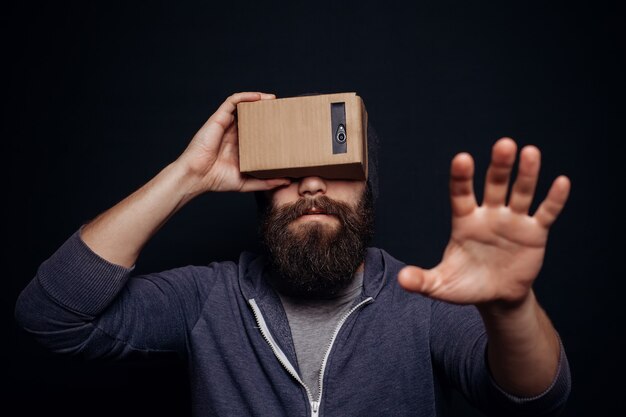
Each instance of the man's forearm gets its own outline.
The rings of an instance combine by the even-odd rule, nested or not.
[[[101,257],[114,264],[130,267],[136,262],[141,250],[146,243],[172,215],[188,202],[193,197],[188,191],[197,180],[194,176],[187,171],[182,165],[175,162],[165,168],[150,181],[132,194],[88,223],[81,231],[81,237],[90,249]]]
[[[557,372],[560,352],[560,344],[555,329],[544,311],[538,303],[532,290],[526,299],[516,307],[506,306],[480,306],[479,309],[487,330],[488,338],[487,354],[489,367],[494,378],[500,387],[509,393],[521,397],[532,397],[542,393],[550,386]]]

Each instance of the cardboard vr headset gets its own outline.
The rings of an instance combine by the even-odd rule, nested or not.
[[[338,93],[321,95],[306,96],[238,103],[237,110],[240,172],[259,178],[320,176],[331,179],[346,179],[367,180],[367,113],[362,99],[355,93]]]

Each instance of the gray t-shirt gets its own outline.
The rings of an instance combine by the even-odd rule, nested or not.
[[[330,343],[333,332],[341,319],[351,308],[355,299],[362,293],[363,277],[363,272],[356,272],[352,283],[343,292],[332,298],[320,300],[309,300],[289,297],[279,294],[281,300],[287,315],[296,352],[301,377],[303,381],[310,390],[315,401],[319,394],[319,378],[322,362]]]

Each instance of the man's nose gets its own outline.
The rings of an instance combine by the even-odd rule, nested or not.
[[[314,197],[318,194],[325,194],[327,186],[326,182],[323,178],[316,176],[308,176],[300,179],[298,187],[298,192],[300,196],[307,197]]]

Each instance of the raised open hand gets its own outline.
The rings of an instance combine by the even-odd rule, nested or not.
[[[252,191],[267,190],[290,183],[288,179],[273,179],[263,180],[241,174],[239,168],[239,158],[237,125],[235,121],[235,112],[238,102],[263,100],[276,98],[273,94],[254,92],[243,92],[231,95],[206,122],[196,134],[177,162],[182,164],[191,172],[199,178],[196,188],[192,193],[199,194],[208,191],[238,191],[245,192]]]
[[[534,196],[540,165],[540,152],[535,146],[526,146],[521,151],[518,174],[512,188],[508,204],[506,200],[510,177],[517,152],[517,145],[512,139],[502,138],[493,145],[491,162],[487,172],[483,203],[478,207],[473,189],[474,161],[468,153],[460,153],[452,160],[450,187],[452,210],[452,233],[441,262],[434,268],[427,270],[414,266],[408,266],[402,269],[398,275],[399,283],[407,290],[421,293],[430,297],[458,304],[480,304],[494,301],[514,304],[526,298],[542,266],[549,229],[565,205],[570,189],[570,180],[563,175],[555,179],[545,199],[532,217],[528,212]]]

